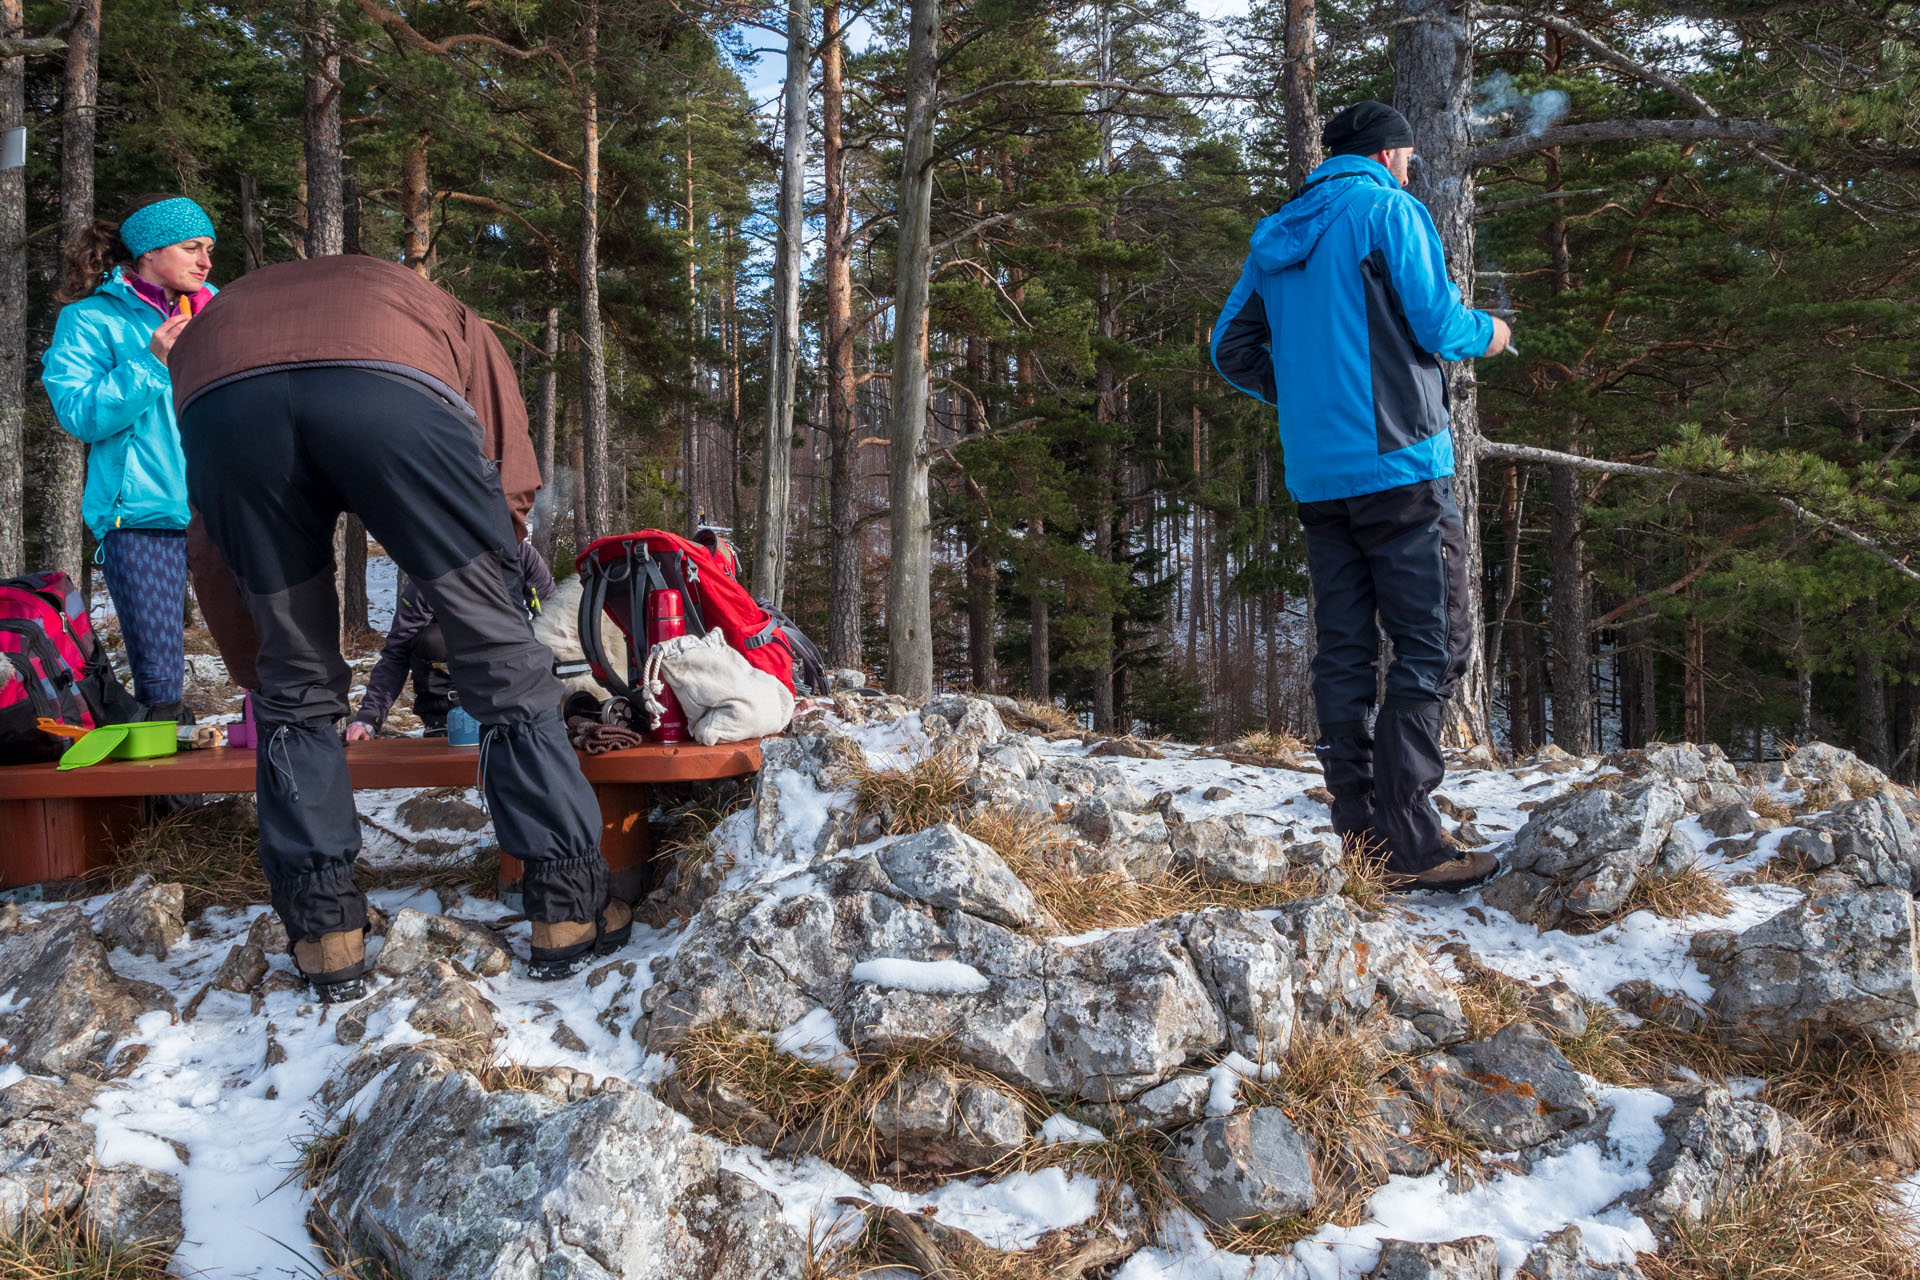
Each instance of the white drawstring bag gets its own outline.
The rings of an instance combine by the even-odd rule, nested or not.
[[[760,738],[782,732],[791,720],[795,705],[793,693],[773,676],[750,665],[717,628],[704,637],[680,636],[650,647],[641,686],[648,711],[657,718],[663,710],[657,696],[669,686],[680,703],[694,740],[706,745]]]

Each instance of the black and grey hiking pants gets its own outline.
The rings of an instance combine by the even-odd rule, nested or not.
[[[344,750],[334,722],[349,713],[350,670],[340,654],[332,546],[337,516],[352,511],[431,601],[446,638],[452,676],[462,704],[485,726],[477,764],[501,849],[523,860],[526,913],[535,922],[596,921],[608,895],[597,804],[565,736],[550,653],[534,638],[525,608],[512,526],[493,464],[482,455],[480,428],[466,409],[404,376],[364,368],[317,366],[275,369],[218,385],[190,401],[179,416],[190,492],[215,544],[233,570],[260,638],[257,716],[261,738],[257,774],[261,858],[276,909],[295,942],[366,925],[365,900],[351,872],[361,844]]]
[[[1429,798],[1445,772],[1440,746],[1443,707],[1467,669],[1472,641],[1464,529],[1448,477],[1349,498],[1300,504],[1314,595],[1317,650],[1311,671],[1320,735],[1316,746],[1332,796],[1333,826],[1342,837],[1360,835],[1387,849],[1391,870],[1413,875],[1458,856],[1442,839],[1442,826]],[[1376,722],[1381,627],[1394,646]]]

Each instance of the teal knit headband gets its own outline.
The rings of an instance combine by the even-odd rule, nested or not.
[[[215,239],[214,228],[206,213],[191,198],[174,197],[144,206],[128,216],[119,226],[120,239],[135,259],[152,250],[199,237]]]

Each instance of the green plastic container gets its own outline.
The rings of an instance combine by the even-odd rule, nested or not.
[[[173,721],[160,721],[101,726],[74,742],[61,757],[58,770],[66,770],[89,766],[111,757],[118,759],[149,759],[175,754],[178,748],[178,723]]]

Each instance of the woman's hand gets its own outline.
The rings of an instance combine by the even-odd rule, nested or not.
[[[346,742],[356,742],[368,740],[373,736],[371,728],[361,721],[351,721],[346,725],[343,736]]]
[[[163,365],[167,364],[170,352],[180,333],[191,317],[183,314],[170,317],[155,331],[149,343],[149,350]]]

